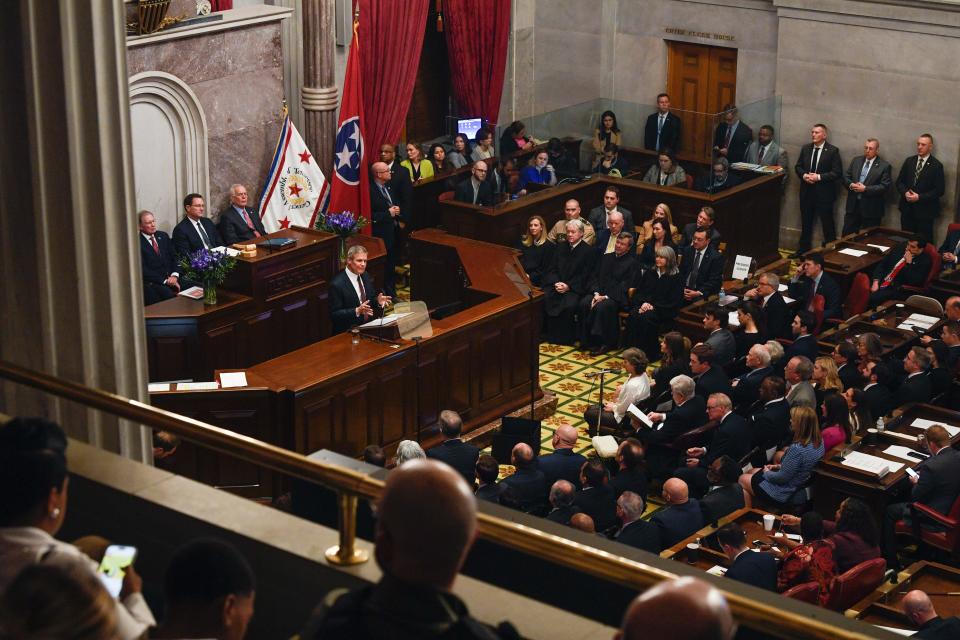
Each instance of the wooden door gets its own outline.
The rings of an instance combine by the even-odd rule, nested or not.
[[[672,107],[683,122],[681,151],[709,161],[711,154],[713,132],[718,120],[712,114],[718,114],[725,104],[736,104],[736,80],[737,50],[727,48],[668,41],[668,80],[667,91],[670,95]]]

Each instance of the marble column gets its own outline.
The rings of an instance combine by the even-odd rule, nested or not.
[[[140,269],[135,210],[122,4],[112,0],[88,0],[84,2],[38,2],[22,0],[10,4],[5,36],[0,41],[0,140],[0,263],[4,275],[0,293],[0,358],[43,372],[139,400],[146,400],[146,355]],[[62,424],[70,436],[143,462],[153,455],[149,430],[17,385],[0,382],[0,411],[10,414],[46,416]]]
[[[303,40],[303,85],[301,89],[301,102],[304,113],[303,133],[305,140],[325,175],[331,177],[336,129],[336,111],[339,100],[338,88],[335,84],[334,61],[335,32],[334,28],[335,0],[302,0]]]

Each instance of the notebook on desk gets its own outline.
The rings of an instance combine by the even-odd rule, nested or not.
[[[258,245],[266,248],[275,249],[285,248],[296,244],[296,240],[292,238],[270,238],[259,243]]]

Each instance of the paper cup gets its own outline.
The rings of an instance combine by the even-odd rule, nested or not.
[[[763,526],[764,530],[768,532],[773,530],[773,527],[775,522],[776,516],[772,514],[764,514],[763,517]]]
[[[695,564],[698,562],[699,558],[700,545],[696,543],[690,543],[686,545],[687,562],[691,564]]]
[[[868,428],[866,434],[866,442],[870,445],[875,444],[878,438],[878,430],[875,428]]]

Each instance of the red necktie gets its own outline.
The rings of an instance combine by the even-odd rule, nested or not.
[[[160,252],[158,244],[156,239],[155,236],[151,236],[151,241],[153,249],[157,255],[160,255]]]
[[[899,272],[906,264],[905,258],[901,258],[901,260],[897,263],[893,269],[882,282],[881,287],[886,287],[890,285],[893,281]]]
[[[251,229],[256,237],[259,238],[260,234],[254,227],[252,221],[248,215],[246,209],[242,209],[241,212],[244,219],[249,229]]]
[[[360,301],[362,305],[367,299],[367,296],[365,290],[362,280],[361,276],[357,276],[357,281],[360,294]],[[365,312],[364,317],[368,317],[373,314],[366,314]]]

